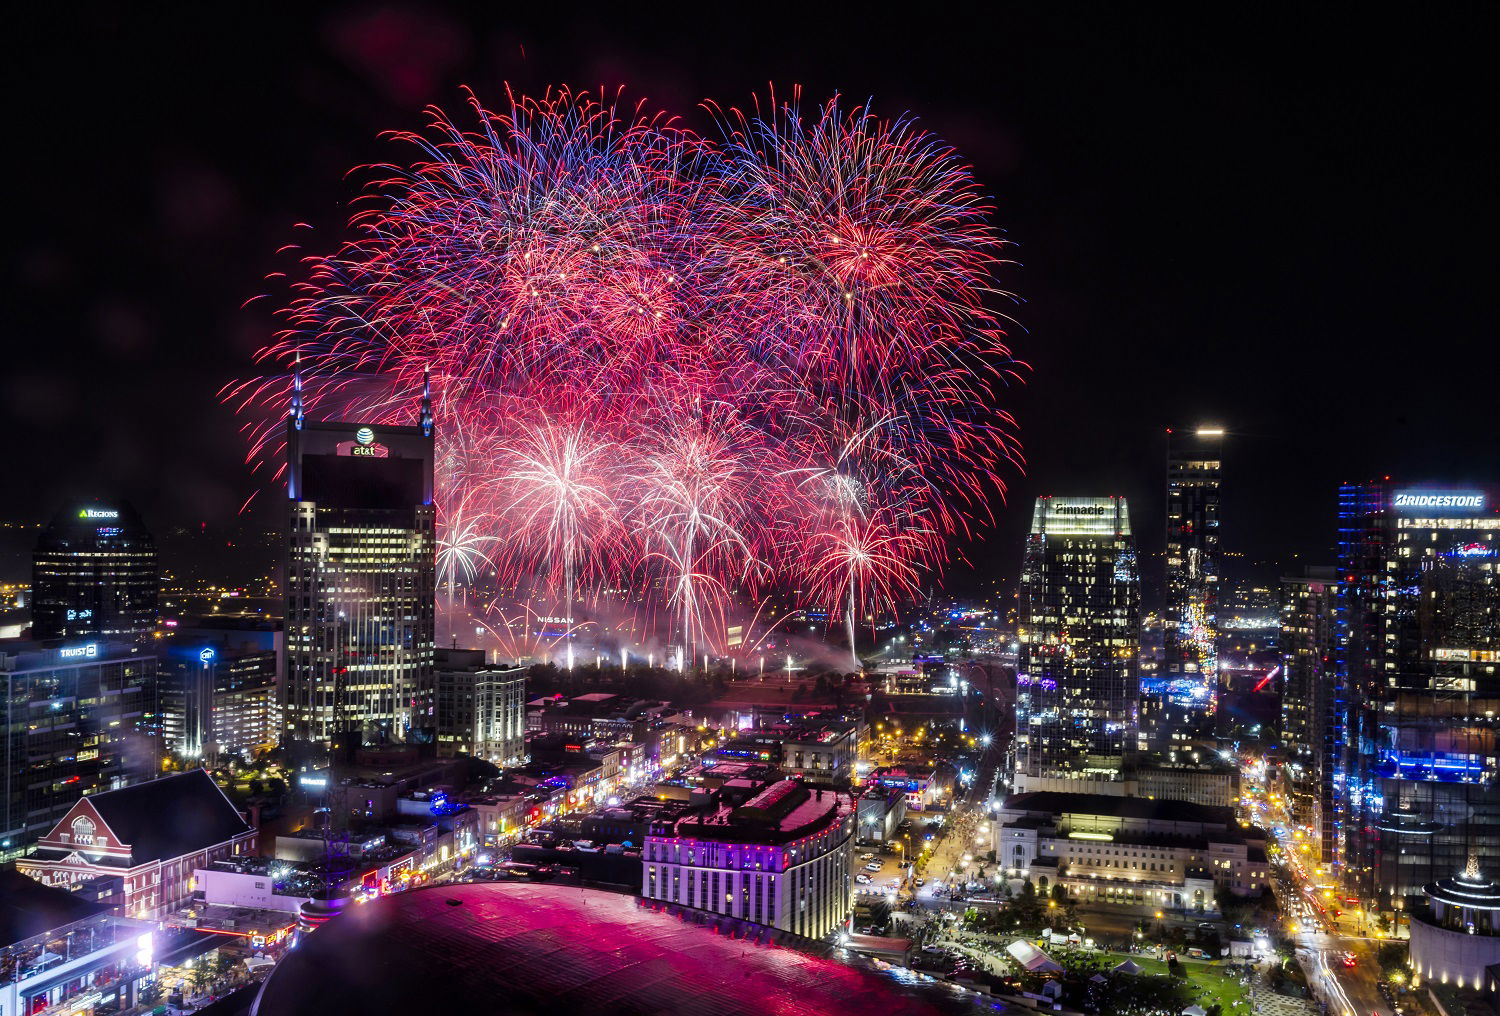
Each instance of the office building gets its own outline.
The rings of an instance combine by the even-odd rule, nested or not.
[[[281,735],[276,689],[277,649],[229,646],[223,639],[188,638],[167,645],[161,655],[161,701],[163,738],[166,751],[183,758],[213,760],[228,754],[248,756],[275,746]]]
[[[1077,781],[1088,780],[1100,785],[1098,792],[1121,792],[1126,752],[1135,746],[1140,620],[1140,602],[1136,552],[1125,499],[1116,497],[1041,497],[1036,502],[1021,575],[1014,773],[1016,791],[1077,788]]]
[[[125,501],[91,501],[62,508],[43,532],[33,554],[32,637],[39,640],[76,639],[132,640],[150,637],[157,620],[159,586],[157,554],[154,541],[134,509]]]
[[[371,422],[312,422],[303,417],[299,380],[287,426],[289,537],[284,586],[286,609],[282,702],[283,733],[287,736],[351,745],[429,739],[434,724],[433,679],[435,620],[435,518],[433,500],[434,439],[429,400],[424,393],[419,426],[382,425]]]
[[[437,749],[439,755],[473,754],[502,764],[520,760],[525,755],[525,668],[502,667],[486,663],[484,650],[438,649],[435,654],[436,715]]]
[[[848,918],[852,903],[855,820],[855,802],[849,795],[784,779],[769,786],[738,807],[718,797],[710,804],[681,817],[653,824],[645,840],[642,894],[645,899],[666,902],[734,918],[812,939],[823,939]]]
[[[1338,633],[1334,649],[1337,684],[1347,691],[1348,766],[1344,774],[1345,862],[1342,873],[1350,888],[1383,912],[1402,909],[1407,898],[1420,903],[1422,888],[1464,868],[1472,856],[1490,871],[1500,866],[1500,794],[1496,715],[1500,712],[1500,516],[1491,490],[1411,486],[1386,479],[1340,489]]]
[[[59,647],[24,641],[0,642],[0,836],[0,850],[22,846],[46,832],[83,796],[111,790],[153,776],[158,764],[157,658],[133,643],[96,641],[64,643]]]
[[[1220,579],[1220,484],[1224,469],[1224,430],[1213,426],[1194,428],[1170,428],[1167,432],[1167,596],[1163,611],[1164,657],[1157,675],[1167,681],[1169,695],[1196,708],[1197,722],[1204,723],[1213,715],[1218,666],[1218,586]]]
[[[1334,568],[1309,568],[1306,575],[1282,579],[1283,603],[1280,635],[1283,691],[1281,702],[1281,760],[1290,816],[1297,827],[1306,830],[1317,853],[1313,859],[1324,865],[1341,864],[1342,796],[1338,791],[1348,748],[1343,725],[1347,709],[1347,691],[1339,684],[1334,655],[1341,587]]]

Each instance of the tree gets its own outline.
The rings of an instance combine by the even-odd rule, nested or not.
[[[214,977],[213,971],[209,962],[205,959],[200,959],[189,968],[188,979],[195,993],[202,993],[211,983]]]
[[[230,956],[220,953],[216,953],[212,962],[212,971],[215,979],[225,979],[232,975],[240,962]]]

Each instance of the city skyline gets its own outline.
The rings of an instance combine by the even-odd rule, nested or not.
[[[127,233],[86,236],[68,201],[38,200],[47,220],[22,219],[14,233],[13,332],[18,339],[48,328],[65,342],[26,345],[5,406],[27,449],[49,447],[75,465],[63,474],[41,469],[37,495],[46,506],[101,492],[133,501],[158,533],[231,514],[259,488],[249,525],[272,523],[268,499],[234,454],[236,420],[213,404],[212,392],[243,369],[272,326],[265,315],[239,306],[257,293],[276,246],[300,240],[294,222],[312,222],[323,244],[339,237],[353,189],[339,180],[347,166],[388,156],[380,130],[418,126],[422,102],[458,103],[463,83],[492,95],[508,79],[523,87],[586,79],[688,110],[710,93],[742,102],[767,79],[874,98],[880,110],[920,109],[924,125],[960,146],[1017,248],[1001,283],[1028,301],[1011,309],[1016,354],[1034,366],[1026,384],[1011,391],[1028,462],[991,528],[963,548],[973,565],[954,570],[954,584],[976,586],[992,571],[1016,575],[1027,506],[1039,493],[1104,490],[1131,498],[1143,535],[1161,530],[1156,500],[1164,428],[1188,419],[1226,427],[1227,551],[1262,560],[1284,548],[1309,561],[1331,553],[1334,534],[1322,521],[1340,483],[1388,475],[1483,480],[1482,409],[1425,388],[1359,424],[1336,410],[1340,391],[1366,390],[1377,375],[1360,348],[1404,344],[1419,320],[1425,347],[1461,349],[1476,339],[1484,311],[1464,281],[1490,200],[1466,226],[1440,214],[1445,197],[1419,189],[1382,204],[1386,176],[1470,173],[1463,140],[1410,117],[1382,118],[1344,102],[1344,76],[1316,52],[1326,24],[1310,23],[1305,43],[1282,42],[1297,77],[1265,83],[1251,35],[1209,58],[1193,45],[1195,25],[1154,26],[1151,48],[1105,46],[1138,30],[1109,18],[1086,25],[1021,11],[995,20],[1007,59],[989,70],[941,59],[930,45],[913,49],[914,67],[947,69],[950,78],[874,72],[875,60],[809,61],[806,52],[712,47],[674,73],[648,57],[659,45],[598,21],[581,21],[571,37],[449,9],[423,15],[393,10],[238,26],[300,73],[266,85],[232,54],[206,67],[180,40],[212,24],[190,19],[112,26],[106,16],[67,45],[118,71],[119,88],[95,101],[97,128],[123,156],[116,166],[145,197]],[[129,104],[178,75],[206,75],[212,86],[187,102],[256,95],[241,123],[185,114],[171,138],[133,130]],[[1369,68],[1362,82],[1402,110],[1427,109],[1427,96],[1463,86],[1463,60],[1403,82]],[[1426,230],[1448,229],[1450,253],[1396,270],[1373,237],[1388,219],[1423,244]],[[1121,172],[1120,145],[1130,103],[1150,104],[1155,114]],[[1241,278],[1269,303],[1244,316],[1217,295]],[[22,115],[58,118],[76,86],[59,85]],[[1322,420],[1324,455],[1298,455],[1305,412]],[[111,383],[121,370],[135,373],[129,389],[164,411],[137,415]],[[170,493],[142,473],[149,448],[178,478]],[[1133,419],[1101,426],[1103,407],[1123,400],[1151,408]],[[1205,81],[1193,101],[1167,88],[1171,68]],[[54,34],[42,31],[26,59],[62,61]],[[105,412],[82,427],[59,428],[59,415],[90,404]],[[1188,210],[1207,206],[1226,216],[1212,234],[1196,226]],[[105,47],[104,31],[141,32],[139,46]],[[57,286],[84,284],[89,297],[59,308]],[[1376,148],[1401,162],[1374,175],[1365,160]],[[202,422],[184,440],[167,439],[182,414]],[[1071,413],[1050,412],[1059,385],[1075,392]],[[1346,129],[1327,138],[1312,127],[1343,114]],[[406,52],[388,41],[402,30],[425,43]],[[73,187],[68,166],[35,187]],[[1306,228],[1262,229],[1283,211]],[[1301,114],[1281,122],[1293,81]],[[313,150],[315,160],[287,164],[288,150]],[[1387,145],[1384,131],[1404,133],[1407,144]],[[1274,486],[1242,478],[1276,474]]]
[[[13,159],[1,305],[10,354],[0,387],[11,479],[0,528],[0,1015],[543,1010],[952,1014],[1041,1008],[1093,1016],[1415,1016],[1500,1010],[1500,483],[1488,271],[1497,207],[1477,115],[1499,8],[1447,9],[1398,24],[1336,11],[922,10],[890,22],[869,11],[542,9],[390,2],[276,10],[27,10],[15,21],[12,130],[40,154]]]

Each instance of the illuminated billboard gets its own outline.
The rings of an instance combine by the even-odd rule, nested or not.
[[[1469,490],[1425,490],[1413,489],[1394,491],[1391,506],[1399,512],[1417,514],[1436,512],[1456,512],[1461,513],[1484,511],[1486,500],[1485,492]]]
[[[1128,511],[1124,497],[1043,497],[1036,500],[1031,533],[1066,536],[1102,536],[1106,537],[1127,536],[1131,534]]]

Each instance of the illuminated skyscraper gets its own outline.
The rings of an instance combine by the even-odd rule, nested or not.
[[[33,557],[33,638],[40,640],[70,638],[139,639],[149,637],[156,624],[159,594],[157,553],[154,541],[133,508],[124,501],[91,501],[67,506],[55,516],[39,540]]]
[[[1016,698],[1015,790],[1123,791],[1125,754],[1135,747],[1140,612],[1137,558],[1125,499],[1115,497],[1038,498],[1021,575],[1020,650]],[[1071,781],[1101,781],[1090,788]]]
[[[1348,754],[1344,726],[1347,709],[1347,692],[1340,683],[1335,663],[1340,586],[1333,567],[1308,569],[1307,575],[1282,579],[1282,621],[1279,635],[1282,657],[1281,746],[1292,821],[1310,834],[1319,864],[1342,864],[1341,831],[1345,824],[1338,782]]]
[[[52,643],[18,640],[0,641],[0,856],[41,836],[82,797],[152,778],[158,769],[157,659],[134,641],[113,642],[101,640]]]
[[[1180,679],[1202,683],[1213,692],[1216,669],[1215,639],[1216,635],[1217,587],[1220,578],[1219,537],[1223,429],[1201,427],[1194,429],[1168,429],[1166,529],[1166,551],[1165,658],[1162,676],[1171,681]]]
[[[1416,488],[1384,480],[1341,487],[1339,545],[1340,596],[1335,661],[1339,685],[1348,690],[1344,733],[1348,741],[1346,770],[1341,773],[1347,861],[1342,872],[1350,887],[1383,911],[1401,907],[1403,898],[1420,896],[1422,886],[1463,868],[1470,856],[1491,870],[1500,864],[1500,655],[1500,518],[1492,492],[1476,489]]]
[[[424,392],[418,427],[355,422],[305,421],[299,397],[295,399],[287,428],[289,518],[282,708],[285,735],[322,741],[375,743],[431,736],[435,623],[435,511],[433,503],[434,439],[430,403]]]

